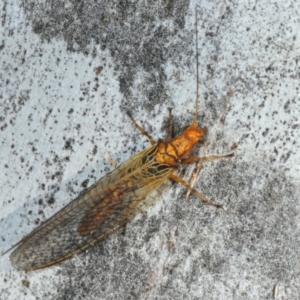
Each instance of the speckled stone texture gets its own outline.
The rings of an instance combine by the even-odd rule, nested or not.
[[[0,253],[4,251],[68,203],[83,189],[113,169],[106,157],[107,153],[120,163],[150,144],[135,128],[125,114],[127,109],[157,139],[166,137],[168,107],[173,107],[176,133],[180,133],[193,119],[196,79],[195,44],[195,11],[198,11],[200,89],[199,124],[208,129],[208,137],[198,153],[202,155],[235,152],[236,156],[232,159],[206,163],[195,186],[208,198],[224,205],[225,211],[204,204],[193,196],[186,202],[184,188],[174,185],[151,207],[127,226],[125,236],[118,232],[88,251],[58,266],[26,274],[10,267],[9,254],[0,257],[0,299],[7,299],[202,299],[252,299],[272,299],[275,284],[279,287],[277,299],[300,299],[300,223],[299,178],[300,102],[299,95],[300,1],[167,1],[63,1],[3,0],[0,5],[0,182],[1,190],[0,213]],[[187,179],[193,170],[190,166],[182,175]]]

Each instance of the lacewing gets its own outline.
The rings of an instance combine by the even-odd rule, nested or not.
[[[171,179],[181,184],[207,204],[217,207],[222,207],[210,201],[181,178],[175,174],[180,165],[195,163],[234,156],[232,153],[220,156],[188,157],[201,138],[206,135],[206,130],[197,125],[198,97],[198,52],[197,14],[196,16],[196,51],[197,79],[195,115],[192,123],[183,133],[174,138],[170,137],[173,130],[172,114],[170,110],[170,123],[168,135],[166,141],[156,141],[128,114],[135,125],[150,141],[151,146],[135,155],[124,162],[113,171],[102,178],[91,187],[79,194],[79,196],[41,225],[26,236],[10,249],[17,247],[10,255],[11,265],[20,270],[35,270],[57,264],[81,252],[97,243],[121,228],[155,201]]]

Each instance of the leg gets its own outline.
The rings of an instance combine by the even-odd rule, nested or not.
[[[193,173],[189,181],[191,187],[194,188],[194,186],[201,170],[202,170],[203,166],[203,164],[201,163],[199,163],[196,168],[193,172]],[[191,192],[192,191],[188,190],[185,198],[186,202],[188,200]]]
[[[203,195],[193,188],[181,178],[177,176],[174,174],[173,174],[169,177],[179,183],[185,187],[189,190],[204,202],[209,205],[214,206],[218,208],[222,208],[222,205],[217,204],[209,200]]]
[[[137,128],[141,133],[147,137],[151,144],[152,145],[154,145],[156,142],[155,141],[147,131],[136,122],[129,111],[127,111],[127,114]]]
[[[114,167],[118,166],[117,165],[117,161],[112,158],[108,152],[107,153],[106,151],[104,155],[108,162]]]
[[[167,137],[167,142],[168,142],[173,138],[174,126],[173,121],[172,108],[169,108],[169,125]]]
[[[191,188],[193,188],[198,176],[200,172],[203,167],[202,162],[206,161],[210,161],[220,159],[234,156],[234,153],[229,153],[231,154],[227,154],[219,156],[215,156],[199,157],[195,157],[184,159],[183,158],[182,163],[190,164],[193,163],[198,163],[198,164],[189,181],[190,183]],[[186,195],[186,199],[187,201],[189,197],[191,192],[189,189]]]
[[[184,159],[181,160],[182,163],[187,164],[195,163],[200,162],[211,161],[224,158],[233,157],[234,155],[234,153],[228,153],[230,154],[220,155],[215,155],[203,157],[192,157]]]

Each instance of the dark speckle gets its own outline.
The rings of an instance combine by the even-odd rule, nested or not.
[[[288,110],[290,103],[289,99],[284,105],[284,110]]]
[[[30,282],[28,280],[24,279],[20,281],[22,282],[21,283],[26,287],[29,288],[30,284]]]
[[[42,32],[44,27],[44,23],[40,20],[36,22],[35,22],[33,26],[33,32],[37,34],[43,33]]]
[[[71,148],[71,146],[70,141],[66,141],[64,148],[67,149]]]
[[[55,178],[59,178],[60,177],[62,173],[58,171],[50,177],[52,178],[50,179],[54,180]]]
[[[47,121],[52,112],[52,109],[48,109],[48,111],[43,121],[43,122],[45,125]]]
[[[95,67],[94,70],[95,74],[98,75],[100,74],[103,69],[103,67],[101,66],[97,66],[99,67]]]
[[[54,204],[55,200],[54,197],[50,197],[47,201],[48,204],[50,205]]]
[[[268,134],[269,130],[269,128],[266,128],[263,132],[262,134],[264,137]]]
[[[97,153],[97,146],[95,145],[93,149],[93,155],[96,155]]]
[[[69,150],[73,150],[72,145],[74,142],[74,140],[73,139],[69,139],[65,141],[64,149]]]
[[[81,183],[81,185],[84,189],[85,188],[87,187],[89,180],[90,179],[87,179],[85,180]]]

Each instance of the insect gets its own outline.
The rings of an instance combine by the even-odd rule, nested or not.
[[[217,207],[222,207],[212,202],[193,188],[180,177],[175,174],[181,164],[190,164],[234,156],[232,153],[220,156],[194,157],[188,157],[200,139],[206,135],[206,130],[197,125],[198,97],[198,53],[196,52],[197,78],[195,114],[192,124],[181,134],[174,138],[170,137],[173,130],[173,120],[172,113],[170,109],[170,124],[166,141],[155,141],[148,132],[139,125],[129,113],[128,114],[136,127],[149,139],[151,146],[135,155],[124,162],[113,171],[102,178],[88,189],[79,194],[79,196],[41,225],[26,236],[10,249],[17,247],[10,255],[11,264],[17,269],[29,271],[44,268],[61,262],[81,252],[102,240],[124,226],[137,215],[154,202],[166,186],[169,179],[178,182],[207,204]],[[197,22],[196,25],[196,51],[198,47],[197,38]]]

